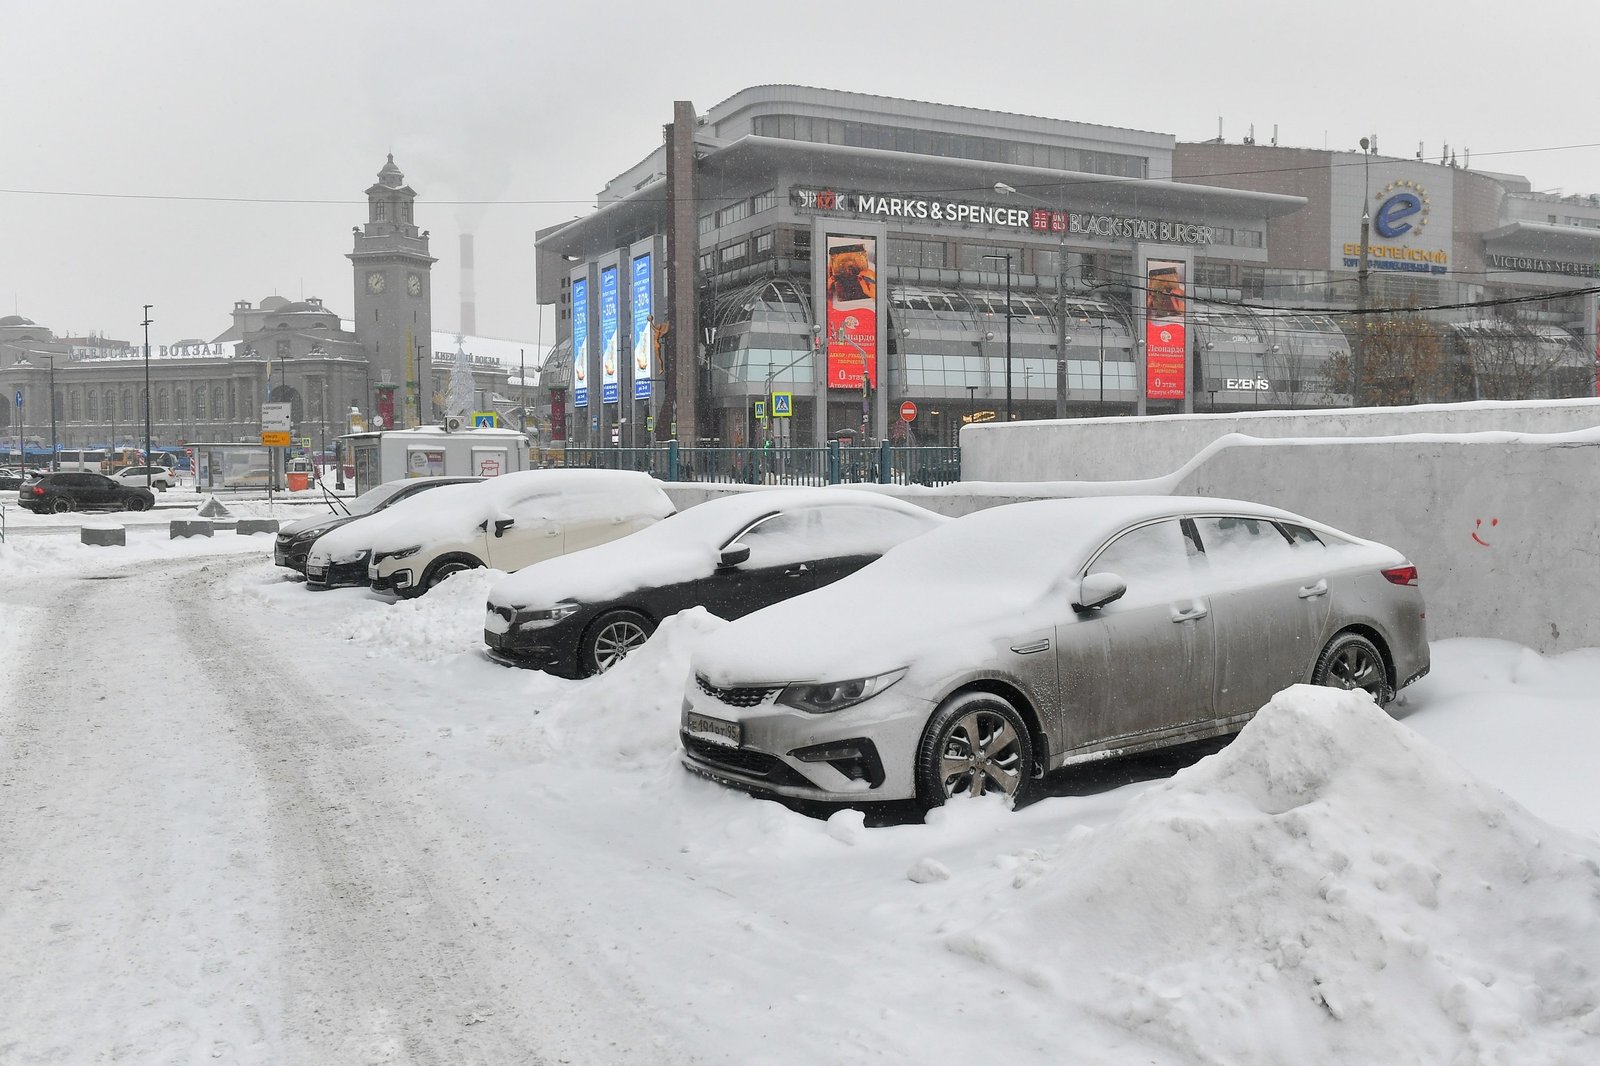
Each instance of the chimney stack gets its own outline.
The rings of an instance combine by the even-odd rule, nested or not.
[[[460,259],[460,331],[465,335],[471,336],[476,335],[473,235],[464,232],[460,237],[459,249]]]

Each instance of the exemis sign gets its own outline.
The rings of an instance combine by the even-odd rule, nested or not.
[[[895,196],[873,192],[840,192],[829,189],[792,188],[790,201],[797,209],[849,216],[961,225],[977,225],[1060,235],[1065,234],[1090,238],[1199,245],[1213,244],[1216,238],[1212,227],[1172,220],[1023,208],[992,203]]]

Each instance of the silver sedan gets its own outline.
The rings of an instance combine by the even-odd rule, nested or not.
[[[1234,733],[1277,691],[1296,682],[1363,689],[1382,705],[1429,669],[1429,654],[1417,571],[1400,552],[1281,510],[1241,501],[1170,497],[1104,497],[1014,504],[969,515],[892,550],[877,562],[834,585],[732,622],[697,648],[683,704],[680,734],[687,768],[740,789],[801,799],[832,801],[915,800],[932,807],[954,795],[1021,794],[1032,778],[1067,765]]]

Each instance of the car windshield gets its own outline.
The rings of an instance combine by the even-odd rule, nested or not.
[[[361,515],[369,513],[379,508],[408,486],[407,481],[396,481],[378,485],[351,500],[345,505],[351,515]]]

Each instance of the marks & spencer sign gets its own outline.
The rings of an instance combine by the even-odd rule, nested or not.
[[[900,196],[874,192],[842,192],[830,189],[795,188],[789,193],[792,205],[801,210],[860,218],[922,222],[944,225],[977,225],[1047,234],[1118,240],[1197,245],[1213,244],[1216,236],[1212,227],[1172,220],[1079,212],[1067,212],[983,202]]]

